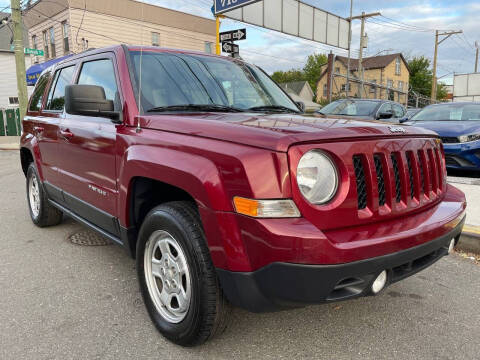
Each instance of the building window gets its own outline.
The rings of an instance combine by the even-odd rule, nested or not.
[[[324,84],[323,89],[323,96],[326,97],[328,96],[328,85],[326,84]]]
[[[213,50],[214,44],[211,42],[205,42],[205,53],[212,54],[213,54]]]
[[[17,105],[19,104],[19,100],[18,97],[9,97],[9,104],[12,105]]]
[[[43,35],[44,51],[44,55],[47,60],[50,56],[49,55],[48,40],[48,36],[47,31],[43,31]]]
[[[55,35],[54,28],[52,27],[48,29],[50,44],[51,54],[52,58],[56,58],[55,40]]]
[[[37,49],[38,49],[37,38],[36,34],[35,36],[34,34],[32,37],[32,48]]]
[[[397,75],[401,75],[401,61],[400,57],[397,57],[396,59],[395,70],[395,74]]]
[[[339,74],[340,72],[340,67],[335,67],[335,73]]]
[[[403,81],[398,81],[398,89],[401,91],[403,91],[404,83]]]
[[[371,85],[370,89],[370,93],[376,93],[376,88],[377,90],[376,83],[377,85],[377,80],[373,79],[375,80],[371,80],[371,83],[373,83],[373,85]]]
[[[347,91],[347,84],[342,84],[341,87],[341,91],[343,92]],[[351,89],[351,84],[348,84],[348,90],[350,93]]]
[[[62,28],[63,40],[64,54],[68,54],[70,50],[69,49],[69,26],[67,22],[65,21],[63,22],[62,23]]]
[[[152,46],[160,46],[160,34],[156,32],[153,32],[151,33],[152,37],[152,42],[151,40]]]
[[[393,80],[388,80],[387,83],[387,87],[389,88],[393,88]]]

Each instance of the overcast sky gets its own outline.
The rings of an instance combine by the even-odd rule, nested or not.
[[[454,35],[439,46],[439,76],[445,75],[446,82],[450,82],[451,75],[446,75],[454,72],[464,73],[473,71],[475,58],[474,41],[480,39],[480,2],[468,0],[435,0],[354,0],[354,15],[364,12],[381,12],[384,17],[371,19],[366,26],[366,32],[369,37],[369,45],[366,51],[367,56],[375,55],[383,50],[390,52],[402,52],[406,57],[424,55],[432,60],[434,49],[434,29],[464,30],[464,35]],[[247,26],[248,40],[240,42],[241,54],[243,58],[260,66],[270,73],[280,69],[301,68],[310,53],[325,53],[331,50],[340,55],[346,55],[346,51],[333,48],[314,42],[303,40],[275,32],[257,28],[225,19],[222,24],[222,31]],[[212,18],[211,9],[212,0],[142,0],[150,3],[206,17]],[[303,0],[305,2],[344,17],[349,17],[350,0]],[[352,57],[358,57],[360,21],[355,21],[353,26]],[[9,5],[10,0],[0,0],[0,9]]]

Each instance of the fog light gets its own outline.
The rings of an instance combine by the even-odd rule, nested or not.
[[[374,281],[371,287],[371,289],[374,294],[378,294],[385,286],[387,281],[387,273],[385,270],[381,272]]]
[[[450,242],[448,249],[448,253],[450,254],[454,251],[455,243],[455,239],[452,239]]]

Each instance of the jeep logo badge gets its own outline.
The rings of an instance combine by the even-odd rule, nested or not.
[[[406,129],[402,127],[398,127],[390,126],[389,128],[392,133],[406,133]]]

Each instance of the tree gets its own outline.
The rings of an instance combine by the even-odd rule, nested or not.
[[[308,57],[306,64],[303,69],[305,76],[306,81],[308,81],[315,94],[316,92],[316,87],[322,73],[322,67],[327,64],[328,60],[326,54],[313,54]]]
[[[433,73],[430,67],[430,60],[422,56],[420,57],[414,57],[408,61],[408,63],[410,70],[410,85],[413,91],[418,93],[427,97],[431,97],[431,92],[433,77]],[[447,93],[445,86],[441,83],[437,83],[437,99],[440,100],[446,99]]]
[[[290,69],[292,70],[284,71],[278,71],[274,72],[272,76],[273,80],[280,84],[283,83],[291,82],[296,81],[304,81],[305,79],[305,75],[302,70],[298,69]]]
[[[272,77],[278,84],[296,81],[308,81],[315,94],[316,92],[316,85],[321,76],[322,70],[322,66],[327,65],[327,56],[324,54],[313,54],[308,57],[306,64],[302,69],[293,69],[286,71],[277,71],[273,73]]]

